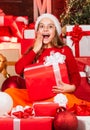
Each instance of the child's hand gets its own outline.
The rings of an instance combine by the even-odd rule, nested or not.
[[[43,44],[42,40],[43,42],[43,37],[38,31],[37,36],[38,37],[36,37],[33,49],[35,53],[38,53],[41,49]]]
[[[55,93],[68,93],[76,91],[75,90],[75,85],[73,85],[67,84],[62,81],[60,81],[60,86],[53,86],[52,92],[53,91]]]

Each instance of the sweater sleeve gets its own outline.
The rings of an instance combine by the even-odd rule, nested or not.
[[[36,56],[36,54],[32,49],[29,53],[23,56],[16,62],[15,66],[15,70],[17,74],[22,75],[23,75],[24,68],[28,65],[32,64],[32,63]]]
[[[69,76],[69,79],[71,84],[75,84],[76,88],[77,87],[80,85],[81,79],[77,65],[75,58],[73,55],[72,50],[68,47],[66,46],[65,52],[64,52],[66,56],[66,63]]]

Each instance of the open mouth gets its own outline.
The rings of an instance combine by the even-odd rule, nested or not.
[[[51,36],[48,34],[44,34],[43,37],[45,39],[47,39]]]

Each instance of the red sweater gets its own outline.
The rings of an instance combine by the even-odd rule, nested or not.
[[[69,78],[71,84],[75,84],[76,86],[76,87],[80,85],[80,81],[81,77],[80,77],[78,69],[75,58],[74,57],[71,50],[68,46],[65,46],[61,48],[52,48],[44,49],[42,53],[39,57],[38,59],[39,63],[43,63],[45,57],[50,55],[51,50],[52,51],[57,52],[59,52],[66,56],[66,60],[65,60],[68,72]],[[25,55],[16,63],[15,67],[16,71],[16,73],[21,75],[22,73],[23,75],[24,68],[29,65],[32,64],[36,56],[35,52],[32,50],[27,54]]]

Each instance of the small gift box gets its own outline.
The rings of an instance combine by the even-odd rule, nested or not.
[[[90,130],[90,116],[77,116],[78,122],[78,126],[77,130]]]
[[[69,47],[71,47],[71,48],[73,51],[74,56],[77,57],[85,57],[85,56],[89,57],[90,55],[90,50],[89,52],[90,44],[90,25],[79,25],[81,26],[77,25],[73,26],[75,25],[68,25],[70,26],[66,26],[66,42]]]
[[[50,58],[49,55],[46,59],[46,63],[42,64],[36,64],[31,66],[31,65],[25,68],[24,73],[26,83],[26,87],[27,87],[30,99],[32,102],[35,101],[37,101],[47,99],[52,97],[56,95],[56,94],[52,92],[52,87],[55,86],[60,85],[60,80],[62,80],[67,83],[69,83],[68,75],[66,66],[64,62],[64,61],[61,60],[64,59],[60,57],[64,57],[62,56],[61,55],[63,54],[58,53],[61,54],[59,55],[61,56],[57,56],[59,54],[57,53],[55,53],[55,56],[52,54]],[[61,58],[60,59],[62,63],[57,64],[58,60],[52,62],[54,62],[55,63],[50,63],[50,60],[54,59],[55,60],[55,59],[56,58],[54,57]]]
[[[56,114],[58,107],[59,109],[59,104],[58,103],[50,102],[38,102],[33,104],[33,108],[35,113],[35,116],[49,116],[54,117]]]
[[[5,129],[12,130],[52,130],[52,124],[53,118],[47,117],[33,117],[25,119],[20,119],[14,118],[16,119],[8,118],[0,118],[0,122],[1,126],[0,124],[0,130],[7,130]]]

